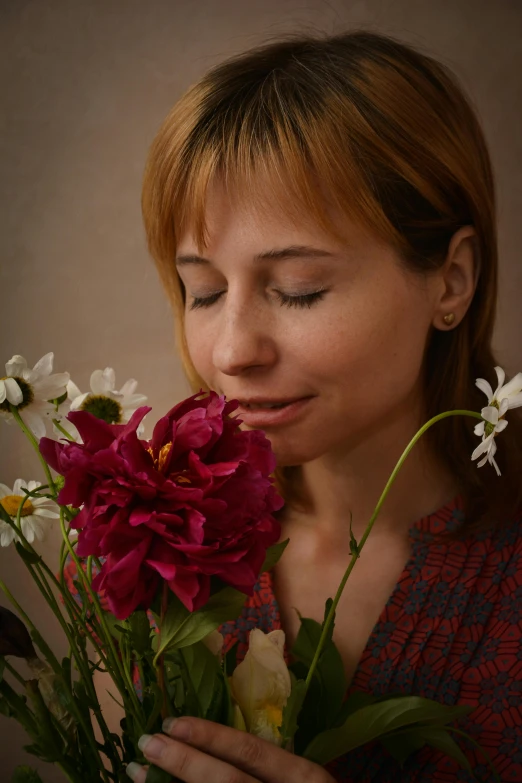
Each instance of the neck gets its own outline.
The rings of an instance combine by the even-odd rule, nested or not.
[[[348,447],[299,466],[298,480],[310,502],[310,510],[304,513],[289,510],[288,518],[294,523],[314,528],[318,532],[342,539],[349,535],[350,513],[352,517],[352,530],[357,540],[361,537],[372,515],[383,490],[394,468],[407,445],[420,427],[421,416],[409,413],[389,420]],[[381,509],[372,534],[396,535],[405,536],[413,523],[450,502],[459,492],[458,484],[443,463],[430,453],[424,436],[415,446],[403,465]]]

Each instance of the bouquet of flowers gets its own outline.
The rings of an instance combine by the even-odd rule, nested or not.
[[[197,716],[247,731],[323,765],[369,741],[380,740],[399,763],[428,743],[471,768],[452,736],[452,723],[470,712],[466,706],[448,707],[420,697],[391,695],[379,698],[359,693],[346,697],[347,685],[342,660],[332,638],[337,603],[396,475],[416,442],[429,427],[449,415],[467,415],[479,420],[474,432],[482,439],[472,457],[495,465],[495,435],[507,426],[506,410],[522,404],[522,372],[505,386],[503,370],[497,368],[499,383],[495,393],[485,380],[476,381],[489,397],[483,412],[451,411],[431,419],[412,440],[394,469],[360,542],[351,534],[351,559],[335,597],[327,600],[322,624],[304,616],[288,664],[284,655],[284,632],[252,630],[246,659],[237,665],[234,648],[224,653],[220,626],[237,618],[260,575],[275,565],[286,547],[275,513],[284,505],[272,478],[276,463],[268,440],[261,431],[240,431],[240,419],[231,415],[239,405],[213,392],[195,394],[174,407],[155,424],[150,440],[143,439],[143,419],[151,410],[131,379],[117,392],[112,368],[93,372],[90,391],[83,395],[66,373],[53,373],[53,353],[46,354],[31,370],[21,355],[6,363],[6,376],[0,380],[0,416],[20,427],[40,457],[43,481],[17,481],[12,489],[0,483],[0,546],[13,546],[59,622],[69,646],[69,654],[60,662],[30,616],[1,579],[0,587],[15,611],[0,606],[0,712],[19,721],[32,741],[26,750],[43,760],[59,766],[69,781],[125,781],[127,764],[144,759],[138,744],[141,735],[160,731],[167,717]],[[94,683],[98,671],[109,673],[124,713],[119,734],[109,731]],[[36,545],[50,519],[59,519],[62,537],[58,574],[45,563]],[[40,776],[28,767],[18,767],[14,780],[36,783]],[[161,769],[149,766],[147,782],[171,780]],[[17,669],[16,659],[25,659],[30,678]]]

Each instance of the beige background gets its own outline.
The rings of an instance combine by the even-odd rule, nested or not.
[[[511,371],[521,370],[522,268],[519,249],[522,244],[522,193],[521,184],[522,0],[328,0],[142,0],[4,0],[0,3],[1,115],[0,223],[2,242],[0,290],[0,365],[19,352],[32,364],[50,349],[55,352],[55,370],[67,370],[84,391],[94,368],[115,367],[118,387],[134,376],[158,415],[189,393],[174,353],[169,311],[145,248],[139,205],[141,177],[147,149],[161,120],[179,95],[211,65],[272,35],[299,28],[335,32],[359,26],[395,35],[440,58],[458,73],[481,115],[491,149],[498,182],[500,213],[501,292],[496,344],[500,360]],[[13,549],[0,551],[0,574],[62,654],[52,617],[29,581]],[[11,484],[18,477],[41,478],[38,465],[18,431],[0,422],[0,482]],[[8,781],[17,763],[32,763],[47,782],[63,780],[58,771],[31,758],[20,749],[26,738],[16,723],[0,716],[0,779]],[[42,549],[53,565],[59,538],[55,530]]]

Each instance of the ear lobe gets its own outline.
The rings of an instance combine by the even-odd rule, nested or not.
[[[476,239],[476,230],[471,226],[464,226],[454,234],[449,244],[446,260],[440,270],[443,292],[439,300],[437,309],[434,318],[434,324],[436,328],[447,330],[449,325],[453,328],[461,322],[465,315],[474,296],[480,270],[480,260],[478,256],[478,243]],[[450,313],[454,313],[454,318],[450,324],[444,317]]]

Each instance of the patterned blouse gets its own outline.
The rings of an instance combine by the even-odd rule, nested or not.
[[[419,520],[410,529],[412,549],[410,558],[368,641],[351,683],[349,692],[362,691],[378,695],[404,693],[436,700],[446,705],[465,704],[476,708],[459,726],[475,738],[490,757],[503,783],[522,783],[522,513],[495,530],[448,543],[434,542],[434,535],[455,530],[464,522],[461,499],[457,498],[440,510]],[[411,756],[402,769],[378,742],[359,749],[329,764],[326,768],[339,783],[494,783],[494,778],[483,757],[459,739],[475,773],[473,778],[446,755],[427,747]],[[280,614],[270,572],[261,575],[238,620],[221,625],[227,652],[237,641],[237,662],[241,661],[247,652],[249,632],[255,627],[267,632],[281,628]],[[70,560],[66,566],[66,577],[70,591],[77,596],[75,564]]]
[[[433,535],[456,530],[464,519],[460,497],[446,506],[415,523],[410,530],[412,549],[410,558],[368,641],[352,681],[349,692],[362,691],[378,695],[389,693],[412,694],[435,700],[447,705],[466,704],[476,708],[459,726],[475,738],[488,754],[503,783],[522,783],[522,516],[490,533],[475,535],[464,540],[442,544],[433,542]],[[472,777],[445,755],[426,747],[409,758],[402,769],[379,743],[361,748],[331,763],[327,768],[337,781],[344,783],[448,783],[495,780],[489,767],[479,755],[459,740],[477,777]],[[238,621],[222,625],[226,650],[238,641],[238,662],[245,656],[249,632],[255,626],[266,632],[281,628],[280,614],[270,572],[262,574]]]

